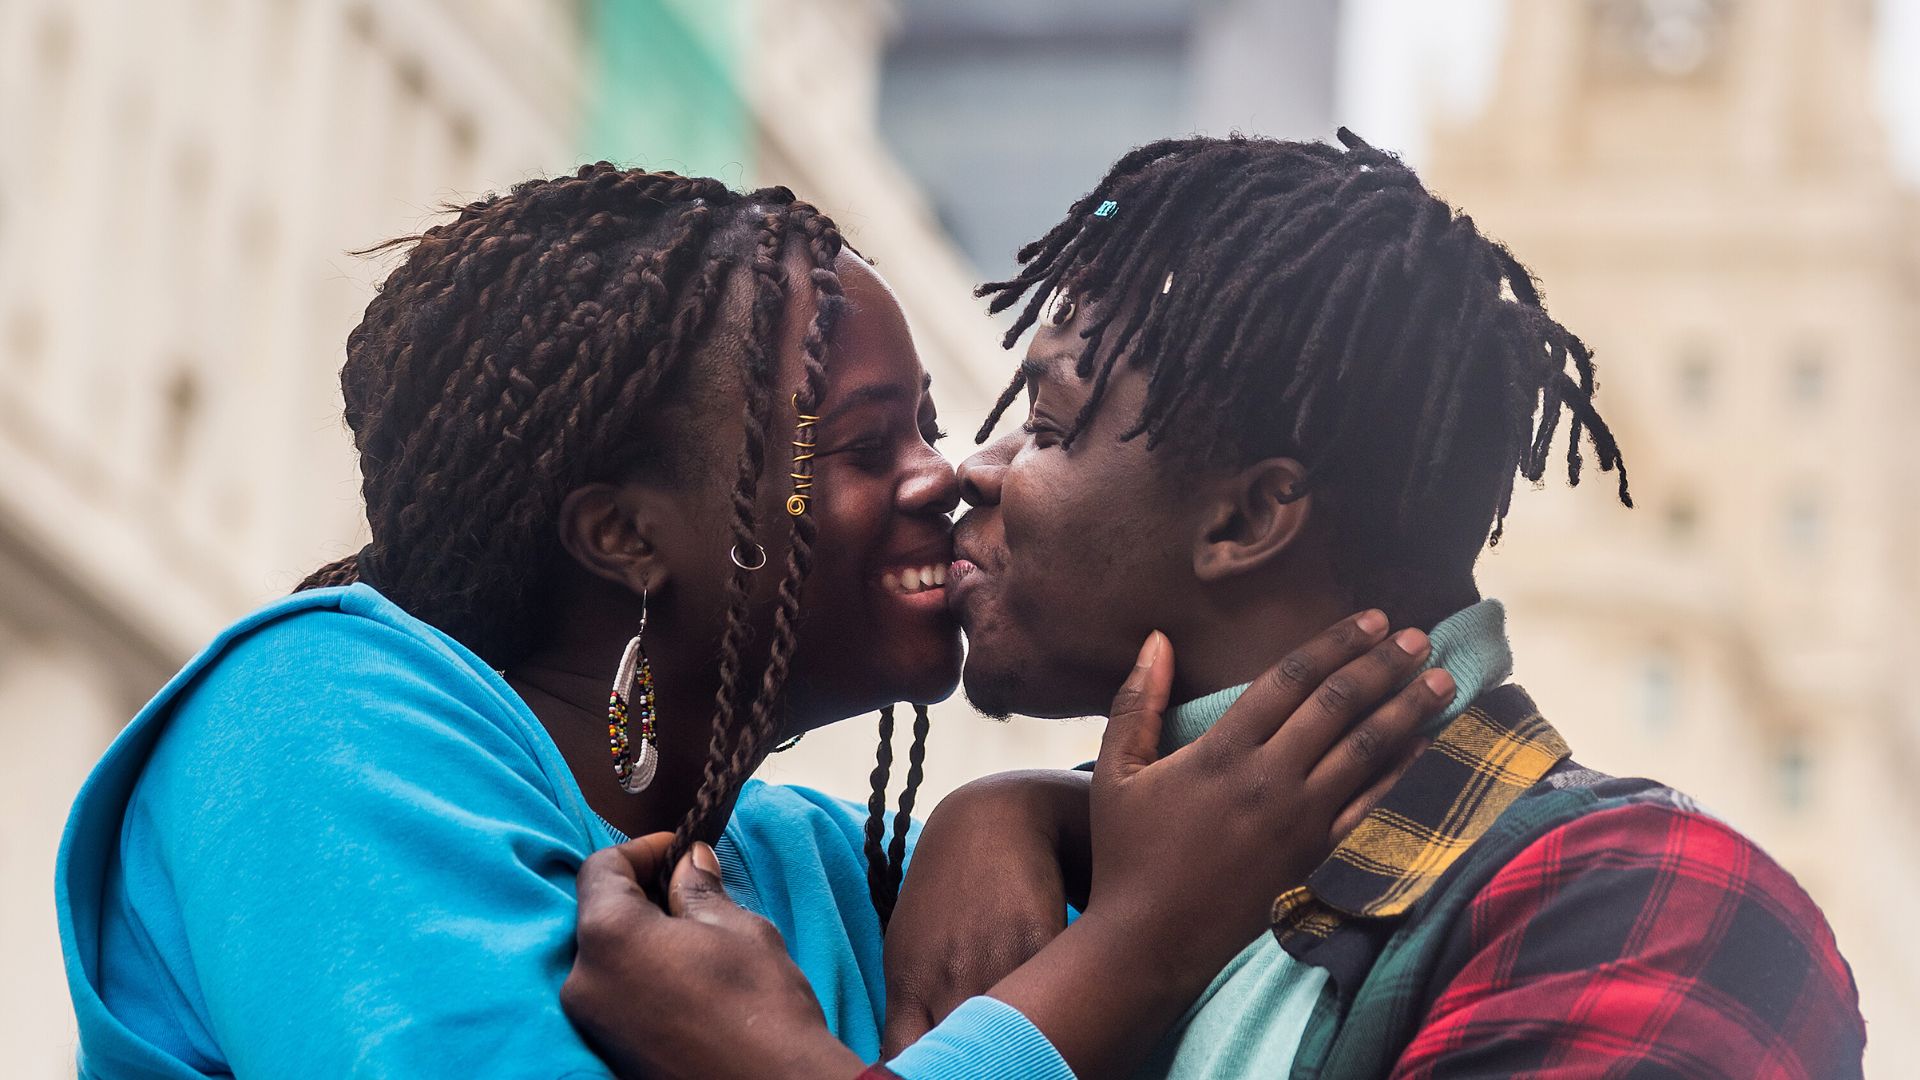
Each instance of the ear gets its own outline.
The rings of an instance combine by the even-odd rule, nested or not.
[[[1291,546],[1301,534],[1311,513],[1312,496],[1291,497],[1307,476],[1304,466],[1292,458],[1265,458],[1217,481],[1194,548],[1194,573],[1202,581],[1215,583],[1268,566]]]
[[[560,543],[575,562],[599,578],[628,587],[636,596],[647,592],[659,593],[670,576],[658,544],[657,527],[663,499],[641,484],[590,483],[565,495],[559,514]]]

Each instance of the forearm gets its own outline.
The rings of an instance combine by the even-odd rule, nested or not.
[[[1055,856],[1068,904],[1084,911],[1091,886],[1090,770],[1033,769],[998,773],[972,782],[950,796],[935,812],[971,814],[970,821],[995,821],[997,828],[1031,830],[1036,841]]]
[[[1092,912],[1075,922],[1031,960],[994,986],[989,995],[1018,1009],[1050,1042],[1079,1078],[1126,1074],[1158,1041],[1203,990],[1215,972],[1197,970],[1198,965],[1178,963],[1143,946],[1142,935]]]

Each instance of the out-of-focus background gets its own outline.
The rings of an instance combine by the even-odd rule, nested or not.
[[[834,214],[901,293],[952,430],[969,432],[1009,367],[969,286],[994,275],[1131,144],[1191,130],[1325,138],[1342,122],[1409,159],[1541,274],[1552,309],[1598,348],[1605,408],[1628,453],[1640,509],[1626,513],[1601,490],[1524,493],[1483,581],[1511,610],[1519,676],[1591,766],[1672,781],[1763,842],[1824,905],[1858,977],[1871,1032],[1870,1076],[1920,1073],[1920,943],[1910,906],[1920,891],[1920,483],[1907,440],[1920,398],[1920,6],[1916,0],[277,0],[0,0],[0,731],[0,1072],[28,1078],[71,1074],[72,1037],[48,888],[59,825],[84,772],[136,707],[219,626],[362,542],[355,473],[334,383],[343,343],[382,268],[345,252],[430,223],[435,205],[598,158],[790,185]],[[926,800],[985,770],[1089,758],[1098,725],[984,721],[957,700],[937,710]],[[765,772],[860,797],[871,758],[871,726],[855,721],[813,736]]]

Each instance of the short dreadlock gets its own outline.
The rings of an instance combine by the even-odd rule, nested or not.
[[[688,466],[659,408],[685,395],[695,345],[712,341],[739,365],[746,423],[731,486],[731,538],[744,550],[756,543],[756,506],[775,406],[816,413],[826,387],[829,340],[846,306],[833,264],[845,244],[833,222],[784,186],[739,193],[717,180],[624,169],[603,162],[457,207],[453,220],[371,250],[406,250],[348,340],[342,379],[346,417],[359,452],[371,544],[309,575],[301,590],[369,580],[401,607],[459,641],[491,665],[503,669],[527,654],[564,559],[556,527],[563,497],[586,483],[647,472],[675,478]],[[811,570],[818,523],[805,512],[794,517],[767,660],[757,679],[745,669],[750,635],[748,570],[730,570],[708,757],[694,805],[678,827],[669,867],[739,787],[777,736],[798,620],[800,591]],[[814,308],[803,342],[804,377],[798,388],[777,388],[779,324],[791,285],[784,260],[791,251],[805,262]],[[884,851],[871,843],[875,906],[884,920],[897,893],[904,853]],[[917,709],[913,768],[895,826],[903,831],[918,783],[926,733],[924,708]],[[722,296],[735,273],[747,275],[750,308],[742,319],[721,318]],[[870,831],[877,836],[884,823],[886,776],[881,769]]]
[[[977,288],[995,314],[1027,300],[1003,341],[1011,349],[1058,293],[1083,298],[1090,310],[1075,374],[1093,388],[1062,442],[1069,447],[1097,413],[1119,359],[1148,373],[1147,402],[1120,438],[1144,437],[1204,464],[1239,465],[1270,456],[1293,456],[1308,471],[1289,499],[1320,491],[1336,517],[1341,575],[1367,602],[1444,615],[1433,573],[1470,566],[1482,546],[1499,542],[1517,474],[1541,483],[1563,412],[1570,414],[1566,475],[1579,483],[1584,433],[1602,470],[1617,471],[1619,501],[1632,506],[1621,450],[1594,406],[1594,365],[1585,343],[1547,314],[1533,276],[1511,253],[1434,195],[1402,161],[1340,128],[1338,145],[1240,136],[1162,140],[1131,151],[1042,238],[1020,249],[1018,275]],[[1017,373],[977,436],[983,442],[1027,382]]]

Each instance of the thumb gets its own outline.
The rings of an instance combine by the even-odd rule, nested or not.
[[[1149,635],[1138,654],[1134,668],[1114,698],[1095,769],[1096,776],[1111,779],[1124,779],[1157,760],[1163,712],[1167,707],[1173,671],[1173,653],[1171,644],[1164,634],[1156,630]]]
[[[730,913],[728,909],[739,910],[726,893],[715,854],[708,844],[696,841],[676,865],[668,885],[668,909],[675,917],[689,917],[701,922],[715,923],[725,920]]]

